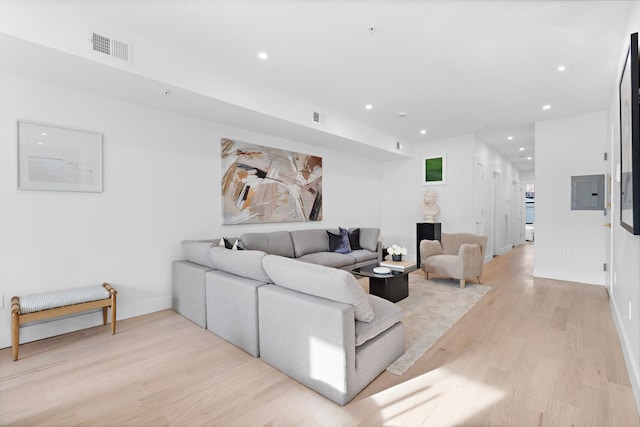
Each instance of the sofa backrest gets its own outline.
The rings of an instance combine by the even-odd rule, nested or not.
[[[376,252],[379,238],[380,230],[379,228],[374,228],[360,227],[360,246],[364,249],[374,252]]]
[[[273,255],[266,255],[262,261],[264,269],[274,284],[283,287],[310,295],[316,296],[335,301],[353,305],[356,321],[371,322],[375,316],[374,310],[364,290],[357,281],[354,276],[347,271],[304,262]]]
[[[295,257],[294,248],[289,231],[275,231],[277,232],[261,233],[245,233],[240,236],[240,239],[245,249],[254,250],[259,250],[269,254],[273,254],[291,258]]]
[[[329,239],[326,230],[322,229],[311,229],[309,230],[301,230],[291,231],[290,234],[293,245],[296,259],[297,258],[310,253],[325,252],[329,251]]]
[[[210,248],[209,253],[211,264],[213,268],[239,276],[244,277],[268,284],[271,280],[263,268],[262,261],[266,254],[265,252],[256,250],[231,250],[215,246]]]
[[[458,255],[461,244],[477,244],[480,246],[482,255],[484,258],[487,240],[487,236],[483,236],[470,233],[442,233],[441,238],[441,242],[443,249],[443,254],[448,255]]]
[[[209,255],[209,250],[213,247],[218,245],[219,239],[203,240],[198,241],[192,240],[186,240],[182,241],[182,247],[188,261],[201,265],[212,267]]]

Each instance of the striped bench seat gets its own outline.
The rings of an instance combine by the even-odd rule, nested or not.
[[[103,308],[103,324],[106,325],[108,308],[111,307],[111,322],[112,334],[116,334],[116,290],[106,283],[99,286],[93,286],[59,291],[34,294],[20,297],[15,295],[11,301],[12,325],[12,348],[14,361],[18,360],[19,340],[19,329],[22,324],[35,321],[99,308]]]

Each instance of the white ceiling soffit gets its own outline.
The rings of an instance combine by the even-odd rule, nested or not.
[[[353,154],[382,161],[387,160],[407,158],[407,154],[381,149],[358,141],[327,133],[322,130],[303,126],[206,96],[131,73],[122,69],[105,66],[103,64],[0,33],[0,72],[45,82],[76,90],[199,119],[234,127],[251,130],[298,142]],[[167,89],[172,94],[168,97],[163,94]],[[309,120],[311,127],[316,125]]]

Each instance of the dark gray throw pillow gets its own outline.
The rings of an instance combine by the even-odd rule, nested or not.
[[[349,240],[349,236],[347,230],[339,227],[339,235],[326,230],[329,238],[329,247],[331,252],[339,253],[344,254],[351,252],[351,248]]]
[[[360,245],[360,230],[361,229],[357,228],[356,229],[352,229],[348,230],[348,234],[349,240],[351,251],[363,249]]]

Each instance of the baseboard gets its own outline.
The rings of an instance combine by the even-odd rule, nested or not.
[[[20,342],[21,344],[97,326],[102,325],[102,309],[49,320],[26,325],[20,328]],[[118,301],[117,310],[117,321],[172,308],[172,295],[127,304],[123,304]],[[0,329],[0,348],[6,348],[11,346],[11,332],[10,328]]]
[[[610,301],[610,305],[613,316],[614,323],[621,343],[621,346],[631,385],[638,412],[640,413],[640,368],[636,360],[630,350],[629,340],[624,329],[621,325],[622,325],[620,314],[617,310],[614,298],[611,296]]]
[[[604,286],[604,274],[595,277],[592,275],[583,275],[579,272],[574,271],[568,272],[548,271],[538,268],[534,268],[533,276],[537,278],[542,278],[565,281]]]
[[[502,255],[514,248],[510,245],[509,245],[499,248],[496,250],[494,255],[497,256]]]

